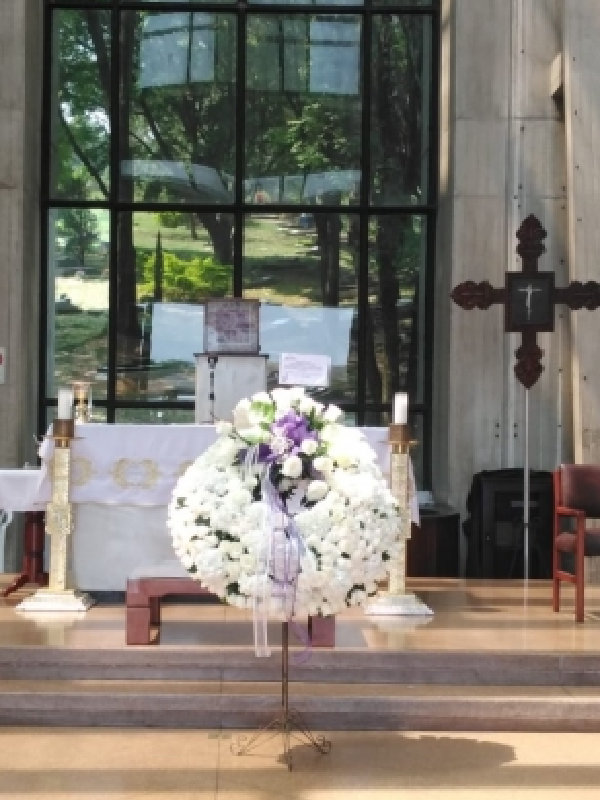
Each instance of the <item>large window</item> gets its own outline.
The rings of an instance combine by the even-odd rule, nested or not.
[[[202,350],[203,301],[212,297],[239,296],[261,300],[261,349],[268,354],[269,380],[275,386],[280,352],[324,353],[332,358],[332,384],[319,398],[343,406],[349,424],[387,425],[395,391],[409,391],[412,424],[420,446],[416,455],[419,485],[429,486],[432,261],[436,203],[436,99],[438,0],[306,1],[190,2],[103,0],[46,0],[46,89],[43,222],[45,232],[45,359],[41,380],[44,410],[41,429],[54,414],[58,387],[78,379],[92,382],[95,418],[112,421],[171,422],[194,420],[194,354]]]

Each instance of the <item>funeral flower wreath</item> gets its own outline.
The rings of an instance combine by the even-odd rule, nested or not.
[[[190,466],[177,483],[167,513],[174,550],[189,573],[233,606],[253,609],[259,594],[269,613],[328,615],[361,603],[376,592],[376,581],[386,578],[388,561],[399,558],[399,508],[376,462],[375,454],[359,430],[340,424],[341,410],[333,405],[326,407],[310,398],[302,388],[263,391],[239,402],[234,411],[233,423],[220,422],[217,426],[218,439]]]

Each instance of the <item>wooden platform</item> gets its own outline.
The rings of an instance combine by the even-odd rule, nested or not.
[[[579,626],[573,621],[572,600],[565,591],[564,611],[552,613],[550,582],[474,582],[446,579],[408,582],[411,589],[435,612],[432,618],[373,618],[356,610],[337,617],[335,648],[312,650],[307,663],[292,665],[290,694],[294,706],[303,712],[314,729],[447,730],[537,730],[600,731],[600,591],[594,587],[588,594],[586,622]],[[0,604],[0,724],[224,728],[257,727],[273,717],[280,701],[280,624],[271,623],[269,632],[274,654],[263,660],[253,655],[251,615],[226,606],[192,602],[164,604],[159,645],[128,647],[125,642],[125,605],[99,605],[80,615],[24,615],[13,610],[24,591]]]

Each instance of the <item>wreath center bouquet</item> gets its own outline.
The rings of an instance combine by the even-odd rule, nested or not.
[[[168,522],[174,549],[187,571],[225,601],[237,607],[257,610],[258,605],[268,615],[329,615],[351,606],[358,606],[377,591],[376,582],[386,578],[387,562],[400,556],[400,513],[406,513],[392,496],[376,462],[376,455],[359,430],[340,424],[341,410],[332,404],[326,407],[309,397],[302,388],[290,388],[258,393],[237,403],[232,422],[217,423],[217,441],[202,454],[177,482],[168,510]]]

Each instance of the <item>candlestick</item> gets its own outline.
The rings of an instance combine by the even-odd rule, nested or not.
[[[73,419],[73,403],[74,399],[73,390],[66,388],[62,388],[58,390],[58,399],[57,418],[63,420]]]
[[[408,394],[404,392],[399,392],[394,395],[393,412],[393,424],[406,424],[408,421]]]

